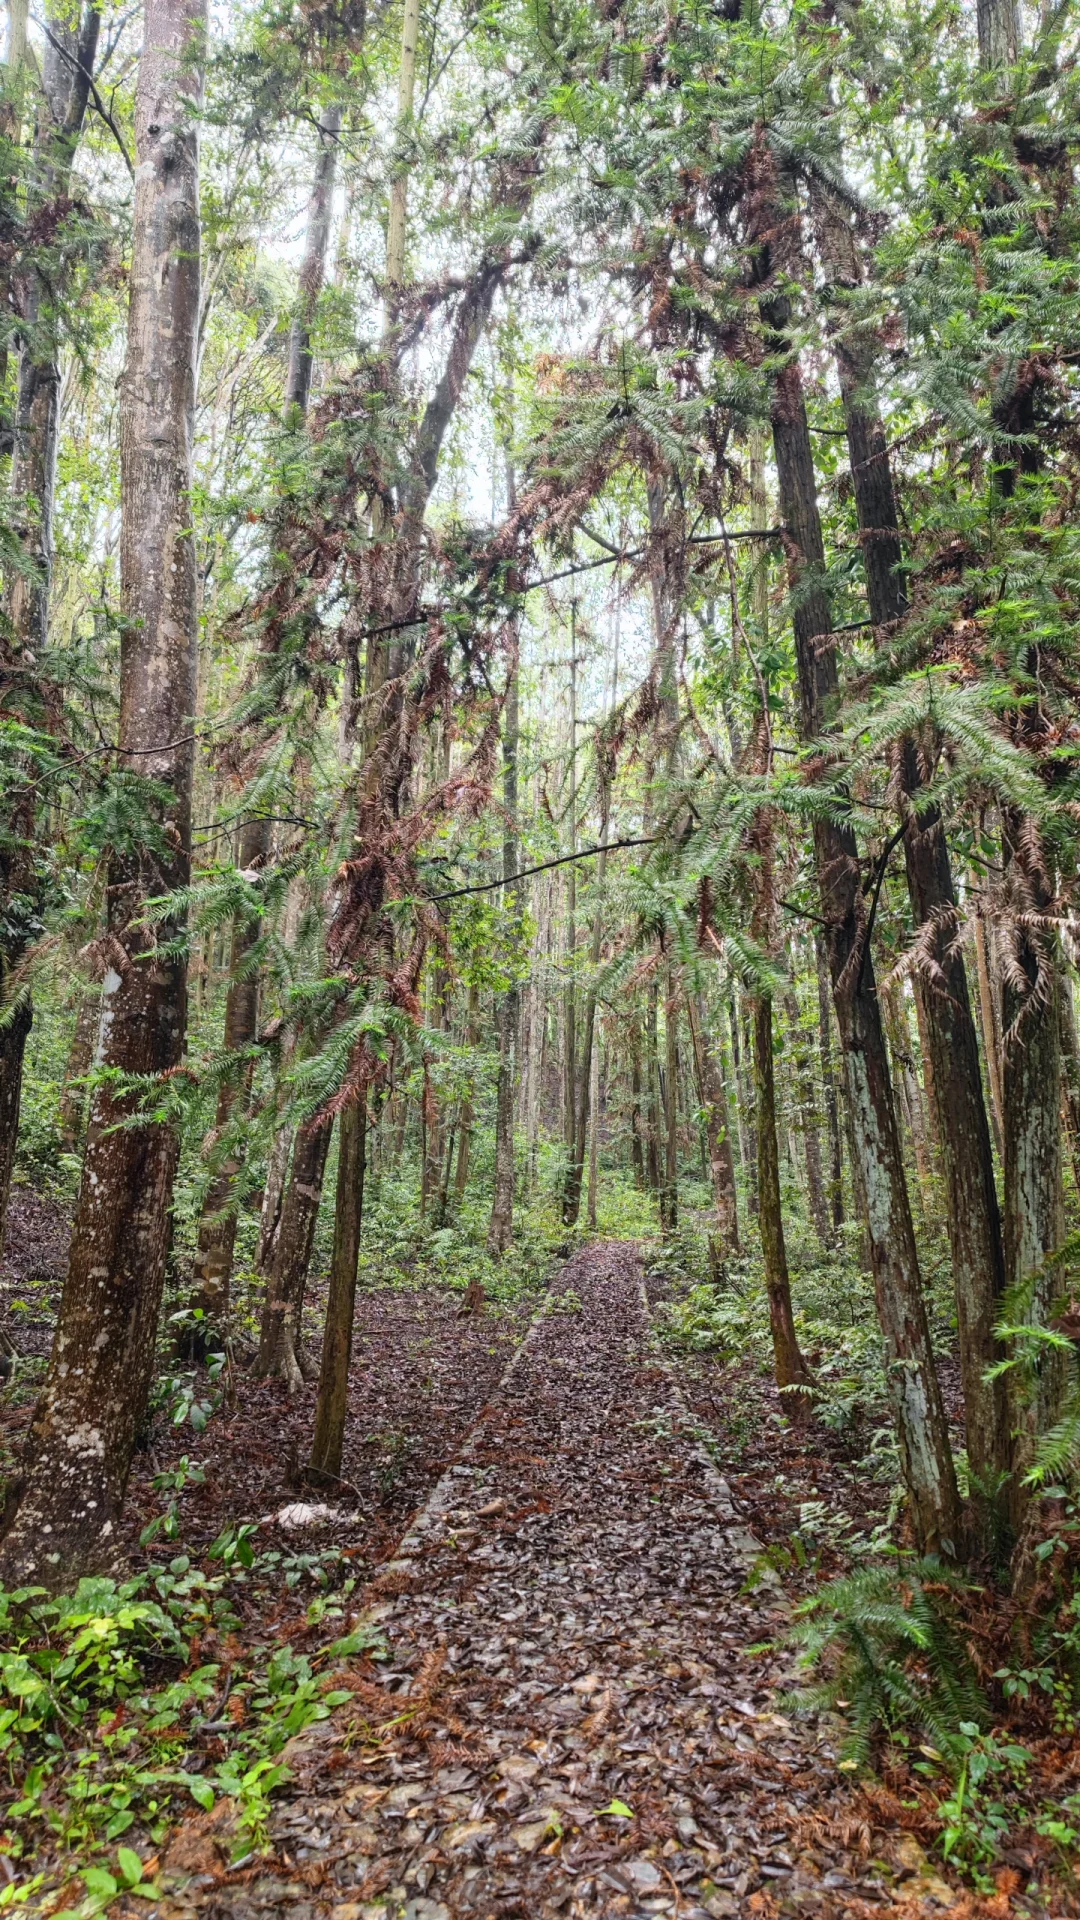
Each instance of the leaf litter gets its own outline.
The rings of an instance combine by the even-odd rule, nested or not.
[[[755,1543],[652,1337],[635,1247],[591,1244],[561,1271],[542,1311],[427,1501],[363,1592],[361,1617],[385,1631],[392,1657],[379,1668],[334,1673],[327,1684],[350,1688],[352,1701],[285,1750],[292,1777],[274,1805],[270,1856],[229,1870],[228,1806],[186,1822],[165,1854],[163,1920],[247,1920],[286,1909],[294,1920],[547,1920],[655,1914],[686,1920],[813,1914],[832,1920],[939,1913],[1001,1915],[1020,1911],[1007,1894],[975,1901],[945,1885],[888,1795],[878,1807],[836,1773],[835,1730],[778,1713],[776,1695],[792,1678],[784,1653],[773,1650],[788,1609],[775,1581],[745,1586]]]

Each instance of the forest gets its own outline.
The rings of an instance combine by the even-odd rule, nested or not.
[[[553,1920],[1080,1915],[1080,275],[1080,25],[1067,0],[239,0],[7,0],[0,142],[0,1910],[192,1920]]]

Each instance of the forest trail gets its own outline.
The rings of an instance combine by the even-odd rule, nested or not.
[[[354,1703],[296,1740],[287,1755],[294,1773],[271,1820],[276,1859],[223,1874],[213,1815],[188,1822],[166,1855],[171,1872],[195,1874],[168,1902],[168,1913],[332,1915],[338,1920],[438,1920],[670,1914],[684,1920],[727,1915],[934,1913],[953,1898],[906,1837],[889,1871],[878,1848],[871,1868],[865,1807],[852,1811],[825,1735],[775,1712],[778,1661],[747,1650],[775,1635],[785,1612],[775,1586],[742,1592],[753,1537],[739,1522],[725,1484],[694,1434],[673,1374],[653,1344],[637,1250],[611,1243],[589,1246],[560,1272],[537,1319],[450,1468],[364,1597],[365,1617],[387,1634],[392,1660],[352,1678]],[[906,1870],[905,1898],[897,1906],[891,1892]]]

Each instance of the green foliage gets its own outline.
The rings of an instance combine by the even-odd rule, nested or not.
[[[826,1678],[791,1697],[790,1704],[799,1710],[843,1710],[850,1726],[844,1744],[844,1762],[859,1769],[868,1765],[881,1738],[911,1741],[952,1774],[959,1774],[967,1751],[961,1721],[983,1728],[989,1722],[989,1706],[967,1652],[957,1608],[965,1585],[953,1571],[932,1558],[918,1562],[909,1572],[892,1561],[864,1566],[819,1590],[797,1606],[791,1636],[805,1667],[826,1669]]]
[[[255,1528],[241,1526],[217,1554],[227,1571],[207,1576],[183,1556],[122,1583],[104,1577],[84,1578],[71,1596],[52,1600],[38,1588],[0,1594],[0,1749],[11,1785],[3,1811],[15,1856],[34,1857],[47,1832],[63,1855],[93,1856],[132,1830],[156,1843],[187,1801],[209,1810],[221,1794],[237,1802],[237,1852],[264,1845],[271,1793],[289,1774],[280,1756],[289,1739],[351,1697],[346,1690],[327,1688],[323,1675],[338,1661],[384,1650],[380,1634],[361,1625],[312,1653],[297,1653],[288,1645],[251,1645],[228,1661],[201,1662],[197,1648],[209,1628],[224,1637],[239,1630],[237,1579],[256,1563],[252,1552],[231,1554],[229,1544],[247,1543]],[[80,1868],[90,1905],[78,1908],[84,1920],[124,1889],[156,1899],[159,1890],[144,1881],[138,1855],[127,1843],[116,1856],[119,1873],[94,1865]],[[194,1772],[199,1733],[211,1726],[218,1758]],[[187,1461],[167,1479],[175,1489],[199,1470]],[[332,1622],[343,1609],[324,1606],[319,1613]],[[263,1571],[273,1576],[281,1557]]]

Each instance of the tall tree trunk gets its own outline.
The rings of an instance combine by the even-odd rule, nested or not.
[[[1061,1068],[1058,966],[1052,938],[1039,923],[1053,914],[1052,887],[1042,853],[1034,842],[1030,822],[1010,809],[1003,816],[1003,840],[1012,910],[1010,967],[1003,969],[1003,1181],[1006,1278],[1010,1289],[1030,1286],[1031,1298],[1022,1317],[1044,1326],[1063,1281],[1055,1271],[1045,1271],[1045,1262],[1064,1237],[1061,1167],[1060,1087]],[[1036,1358],[1031,1381],[1020,1367],[1007,1375],[1013,1443],[1011,1509],[1014,1526],[1019,1530],[1027,1513],[1031,1493],[1021,1485],[1039,1434],[1047,1432],[1056,1415],[1064,1378],[1062,1356],[1050,1349]]]
[[[1062,1063],[1062,1114],[1072,1162],[1075,1188],[1080,1199],[1080,1042],[1077,1031],[1072,973],[1063,971],[1059,981],[1060,1044]]]
[[[234,1192],[243,1161],[243,1129],[232,1120],[237,1105],[247,1108],[254,1068],[251,1052],[258,1037],[260,982],[249,958],[262,930],[257,900],[251,913],[236,915],[231,934],[230,981],[226,1002],[223,1039],[225,1051],[236,1063],[219,1088],[213,1138],[229,1141],[208,1186],[199,1225],[191,1304],[219,1329],[228,1313],[237,1221]],[[296,421],[306,416],[313,369],[311,330],[325,275],[341,114],[337,106],[325,108],[320,123],[315,177],[308,206],[305,247],[299,275],[298,304],[290,329],[288,366],[284,402],[286,416]],[[242,820],[238,838],[237,866],[245,873],[258,876],[264,871],[272,850],[272,822],[263,814]],[[263,649],[260,669],[272,667],[277,643],[277,626],[268,628],[270,650]]]
[[[499,1258],[512,1244],[515,1189],[515,1089],[520,1023],[520,987],[515,978],[503,997],[499,1015],[500,1054],[497,1094],[495,1187],[487,1242],[489,1252]],[[508,825],[503,844],[504,898],[513,918],[515,950],[521,935],[521,885],[512,879],[520,866],[520,842],[518,824],[519,686],[516,634],[513,639],[514,656],[510,663],[503,717],[503,800]],[[518,959],[516,949],[512,959],[516,970]]]
[[[818,994],[818,1027],[821,1073],[829,1141],[829,1199],[833,1229],[839,1229],[844,1220],[842,1139],[838,1096],[832,1060],[830,992],[827,962],[822,935],[815,931],[815,965]]]
[[[606,782],[601,772],[601,807],[600,852],[597,865],[595,904],[589,954],[590,972],[582,1026],[580,1054],[576,1066],[578,1084],[573,1153],[567,1173],[563,1202],[563,1224],[575,1225],[579,1216],[588,1138],[589,1116],[592,1109],[591,1088],[598,994],[596,977],[600,962],[603,936],[608,830],[608,799]]]
[[[959,1540],[959,1503],[944,1406],[935,1365],[893,1102],[855,835],[849,825],[821,815],[814,822],[814,852],[837,1020],[853,1117],[853,1135],[865,1201],[878,1314],[885,1344],[887,1380],[916,1541],[923,1550],[955,1551]],[[798,360],[792,353],[788,297],[772,294],[760,301],[769,349],[783,358],[772,382],[772,428],[792,595],[802,739],[815,741],[835,710],[839,681],[829,605],[822,583],[825,557],[810,437]],[[778,197],[765,216],[766,193],[757,211],[764,224],[758,267],[772,275],[770,230],[784,230]]]
[[[470,1167],[472,1138],[475,1121],[475,1114],[473,1090],[471,1084],[461,1100],[459,1116],[459,1136],[454,1188],[456,1202],[460,1205],[467,1188]],[[479,991],[474,981],[469,982],[465,1032],[466,1046],[472,1051],[479,1046]]]
[[[666,975],[665,1014],[665,1064],[663,1082],[664,1150],[663,1161],[663,1176],[659,1199],[660,1223],[662,1232],[673,1234],[678,1222],[678,1000],[674,970],[669,964]]]
[[[985,919],[980,909],[975,917],[975,939],[980,1018],[994,1138],[1000,1158],[1003,1154],[1003,1105],[1000,1026],[997,1001],[990,961],[989,943]]]
[[[303,1378],[297,1346],[297,1331],[322,1194],[323,1181],[332,1131],[330,1122],[305,1126],[297,1130],[289,1179],[284,1196],[274,1255],[263,1308],[255,1373],[260,1377],[283,1376],[291,1392],[299,1391]]]
[[[645,1127],[642,1103],[641,1022],[635,1017],[631,1020],[630,1039],[630,1093],[631,1097],[630,1134],[631,1165],[635,1187],[640,1190],[646,1186],[645,1160],[643,1142]]]
[[[785,1011],[787,1015],[802,1138],[810,1212],[820,1244],[827,1251],[832,1245],[832,1233],[823,1177],[817,1107],[810,1065],[808,1043],[801,1029],[799,1006],[794,991],[789,991],[785,997]]]
[[[191,496],[200,251],[197,133],[189,102],[200,94],[205,22],[198,0],[147,0],[136,96],[136,176],[127,360],[121,390],[121,697],[118,732],[120,762],[154,785],[157,797],[142,803],[157,816],[139,846],[110,856],[108,899],[109,964],[103,982],[98,1054],[104,1067],[150,1078],[173,1072],[182,1057],[186,1019],[185,962],[176,949],[152,952],[144,903],[189,882],[197,644],[197,587]],[[49,1367],[27,1440],[27,1484],[0,1552],[0,1576],[7,1585],[67,1583],[112,1553],[133,1449],[150,1390],[179,1136],[162,1122],[123,1128],[137,1104],[102,1087],[94,1099],[68,1270]],[[175,942],[178,927],[158,927],[163,942]]]
[[[739,1123],[740,1157],[746,1185],[748,1210],[752,1218],[757,1218],[759,1202],[756,1120],[756,1102],[753,1081],[752,1042],[752,1018],[748,1029],[749,1055],[740,1030],[741,1007],[733,991],[729,1004],[729,1021],[731,1033],[733,1067],[736,1085],[736,1109]]]
[[[599,1124],[601,1089],[601,1071],[600,1048],[596,1046],[592,1055],[590,1083],[589,1167],[587,1193],[587,1228],[594,1233],[597,1229],[597,1208],[598,1194]]]
[[[64,1081],[59,1110],[59,1122],[62,1143],[68,1152],[74,1151],[82,1131],[86,1102],[86,1091],[83,1082],[93,1062],[99,1024],[101,995],[100,982],[81,991],[72,1039],[65,1066]]]
[[[956,944],[957,907],[940,811],[918,804],[924,775],[915,741],[909,738],[902,744],[900,768],[905,805],[904,857],[913,917],[927,951],[923,1001],[946,1192],[946,1209],[957,1303],[969,1457],[976,1482],[973,1504],[977,1544],[986,1549],[997,1524],[997,1488],[1008,1467],[1008,1434],[1004,1382],[987,1383],[985,1373],[1002,1354],[993,1336],[1004,1286],[1005,1266],[989,1130],[982,1091],[976,1032],[962,956]],[[879,414],[867,395],[871,390],[875,341],[848,331],[834,340],[871,613],[875,626],[890,627],[903,618],[908,606],[897,508],[885,433]],[[850,232],[836,208],[821,200],[823,249],[836,285],[853,288],[861,275]]]
[[[577,1038],[576,981],[575,977],[577,889],[576,862],[571,859],[566,870],[566,890],[565,951],[566,985],[564,995],[563,1117],[567,1170],[573,1164],[576,1140]],[[570,709],[570,791],[568,809],[570,855],[576,851],[577,777],[576,772],[577,699],[576,601],[571,610]]]
[[[761,995],[754,1004],[754,1068],[757,1114],[759,1219],[773,1348],[776,1385],[783,1395],[783,1410],[794,1419],[805,1419],[811,1410],[807,1393],[789,1389],[808,1389],[813,1381],[799,1346],[794,1321],[782,1214],[776,1122],[772,1005],[771,996]]]
[[[655,976],[649,979],[644,1037],[645,1042],[646,1120],[645,1161],[647,1186],[650,1192],[659,1195],[661,1183],[661,1161],[660,1157],[661,1123],[660,1071],[658,1049],[658,992]]]
[[[363,1214],[367,1127],[367,1088],[363,1087],[356,1101],[342,1110],[339,1125],[339,1155],[333,1248],[317,1395],[310,1471],[315,1478],[340,1478],[345,1432],[360,1242]]]
[[[704,1118],[705,1134],[719,1237],[723,1253],[739,1252],[737,1200],[727,1090],[724,1080],[722,1058],[710,1035],[703,996],[699,990],[686,995],[686,1005],[700,1102]]]
[[[5,599],[6,632],[0,640],[0,669],[10,660],[16,670],[5,703],[5,714],[33,729],[50,726],[49,709],[42,710],[34,675],[24,671],[46,652],[54,543],[54,496],[59,417],[60,344],[57,289],[32,266],[21,279],[18,297],[26,322],[18,375],[8,492],[27,566],[11,569]],[[0,849],[0,920],[6,928],[0,950],[0,1254],[3,1248],[8,1201],[17,1146],[25,1049],[33,1018],[29,985],[14,985],[18,969],[40,925],[41,881],[36,863],[36,788],[31,770],[26,788],[16,791]],[[24,218],[28,228],[68,193],[72,164],[83,126],[100,24],[98,5],[88,4],[81,19],[54,3],[46,10],[50,38],[44,50],[34,154]],[[26,54],[26,7],[15,5],[9,13],[9,85],[18,88]],[[11,139],[19,133],[10,115],[5,129]]]

